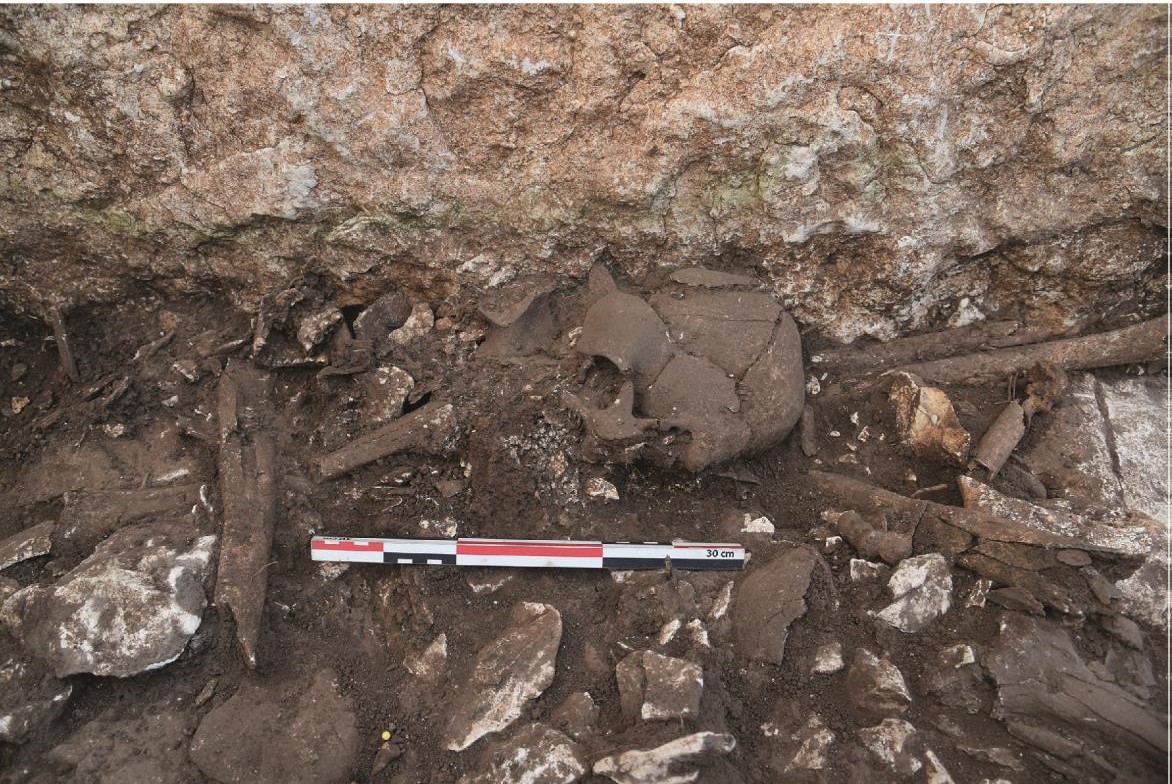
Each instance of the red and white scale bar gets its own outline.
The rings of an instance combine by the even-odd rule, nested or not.
[[[671,567],[686,570],[708,569],[738,570],[744,567],[745,551],[743,545],[732,543],[640,543],[585,541],[545,541],[462,538],[451,540],[425,539],[352,538],[314,536],[311,543],[311,553],[313,561],[333,561],[401,564],[443,564],[465,566],[572,568],[651,569],[663,568],[670,557]]]

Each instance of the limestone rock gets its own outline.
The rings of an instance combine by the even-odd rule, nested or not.
[[[902,674],[897,667],[885,659],[880,659],[864,648],[859,648],[856,654],[847,675],[847,687],[853,701],[858,708],[879,715],[901,715],[907,711],[912,701]]]
[[[1003,720],[1013,735],[1083,771],[1081,778],[1122,775],[1139,780],[1155,776],[1165,763],[1167,752],[1167,717],[1157,714],[1150,706],[1118,686],[1097,676],[1081,658],[1068,632],[1056,623],[1008,612],[1001,618],[1000,633],[981,660],[996,684],[998,704],[995,715]]]
[[[26,559],[48,554],[52,545],[51,536],[56,526],[54,522],[48,521],[21,531],[0,542],[0,571]]]
[[[22,743],[29,734],[61,713],[72,692],[72,685],[67,681],[55,678],[37,663],[23,661],[11,656],[0,665],[0,741],[8,743]]]
[[[463,750],[487,734],[501,730],[515,721],[529,701],[542,693],[553,680],[557,653],[562,633],[561,616],[554,607],[544,604],[523,602],[514,609],[510,625],[501,636],[481,649],[477,655],[467,679],[456,693],[443,741],[446,748],[453,751]]]
[[[606,776],[618,784],[688,784],[698,779],[700,771],[692,770],[681,773],[680,768],[682,763],[698,758],[729,753],[735,746],[735,740],[731,735],[708,732],[701,732],[685,736],[649,750],[633,750],[605,757],[594,764],[593,773],[600,776]]]
[[[522,728],[506,741],[493,745],[487,755],[487,761],[477,773],[463,775],[457,784],[572,784],[585,774],[585,756],[579,747],[565,735],[543,724],[537,723]]]
[[[733,617],[738,645],[743,655],[750,659],[782,664],[790,624],[806,612],[805,595],[808,589],[817,557],[804,548],[794,547],[776,557],[768,564],[754,571],[743,580],[737,591]]]
[[[888,582],[888,588],[895,601],[876,615],[879,619],[905,632],[918,632],[947,611],[951,605],[952,582],[950,565],[944,557],[936,552],[902,560]]]
[[[816,675],[834,674],[844,668],[844,663],[842,655],[842,644],[836,641],[821,643],[814,651],[814,662],[811,672]]]
[[[29,598],[22,611],[21,632],[25,647],[49,664],[60,677],[81,672],[124,677],[163,666],[177,658],[200,625],[207,600],[204,585],[217,537],[197,535],[186,525],[153,524],[123,529],[100,544],[91,556],[49,588]]]
[[[645,721],[692,718],[698,716],[704,681],[702,667],[689,661],[661,655],[652,651],[637,651],[630,654],[615,667],[623,715],[629,721],[640,719]]]
[[[787,765],[784,771],[789,772],[807,770],[822,770],[827,767],[829,751],[836,738],[835,734],[828,728],[819,716],[813,715],[796,735],[794,739],[800,744],[798,749],[791,761]]]
[[[859,735],[865,747],[890,771],[902,776],[910,775],[920,770],[922,765],[907,746],[916,733],[915,727],[903,720],[887,718],[878,725],[860,730]]]
[[[592,733],[600,712],[598,707],[588,692],[575,692],[567,697],[552,715],[550,720],[552,724],[573,738],[581,740]]]
[[[340,695],[335,675],[327,669],[314,675],[308,684],[299,681],[289,682],[272,691],[248,684],[204,717],[191,743],[190,758],[207,777],[224,784],[263,781],[304,782],[348,782],[359,740],[353,711],[347,700]]]

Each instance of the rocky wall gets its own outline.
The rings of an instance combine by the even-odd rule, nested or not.
[[[635,281],[656,269],[699,263],[766,279],[802,326],[844,341],[864,335],[881,337],[999,314],[1057,327],[1082,327],[1161,307],[1165,219],[1165,9],[1160,6],[656,6],[371,7],[324,6],[10,7],[0,9],[0,305],[35,312],[112,300],[147,286],[165,295],[206,291],[254,308],[261,293],[314,274],[346,296],[366,300],[395,283],[430,301],[474,296],[523,272],[542,271],[570,283],[599,259]]]

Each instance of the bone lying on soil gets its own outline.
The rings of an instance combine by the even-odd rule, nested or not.
[[[67,332],[63,315],[59,307],[54,306],[49,309],[49,320],[54,332],[61,368],[69,379],[74,382],[79,381],[79,375]]]
[[[1015,524],[1048,535],[1066,538],[1077,543],[1069,546],[1073,548],[1133,557],[1143,557],[1152,550],[1151,534],[1143,526],[1117,526],[1096,522],[1074,513],[1050,509],[1003,495],[985,484],[966,476],[958,477],[958,485],[966,507],[977,513],[991,515],[999,519],[1012,520]]]
[[[1012,347],[904,366],[897,370],[917,374],[930,383],[974,385],[995,382],[1043,363],[1051,363],[1065,370],[1085,370],[1154,361],[1164,356],[1164,340],[1168,327],[1168,316],[1113,331],[1016,347]]]
[[[405,451],[412,451],[438,455],[449,452],[458,427],[452,404],[435,402],[426,405],[356,440],[335,452],[315,459],[313,465],[315,475],[321,480],[331,479],[386,456]]]
[[[221,442],[218,465],[223,508],[223,525],[215,601],[230,610],[235,621],[237,636],[249,665],[256,666],[255,655],[266,591],[268,567],[275,518],[276,490],[276,451],[268,409],[268,376],[248,363],[231,360],[221,377],[218,392],[218,407]]]
[[[1015,542],[1046,547],[1080,549],[1126,556],[1137,556],[1137,544],[1126,535],[1117,538],[1098,536],[1089,541],[1079,538],[1085,530],[1071,530],[1069,535],[1053,531],[1043,527],[1034,527],[1024,520],[996,515],[982,510],[948,506],[920,499],[912,499],[846,476],[811,470],[809,475],[819,489],[837,500],[843,505],[865,514],[880,514],[885,511],[897,511],[921,520],[927,516],[979,537],[996,541]],[[1122,533],[1128,529],[1117,529]]]
[[[1018,401],[1010,401],[983,436],[977,447],[975,458],[976,462],[988,469],[991,475],[995,475],[1002,467],[1025,433],[1024,411]]]
[[[1035,328],[1024,327],[1015,321],[992,321],[926,334],[896,339],[885,343],[829,349],[818,352],[818,367],[854,373],[886,369],[908,364],[940,359],[963,353],[1032,343],[1047,336],[1044,332]]]

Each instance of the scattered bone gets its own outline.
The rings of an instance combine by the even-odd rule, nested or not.
[[[731,735],[708,732],[700,732],[682,737],[650,750],[633,750],[603,758],[594,764],[593,771],[596,775],[606,776],[618,784],[689,784],[697,780],[700,771],[671,772],[678,764],[698,757],[729,753],[735,746],[735,739]]]
[[[847,676],[847,687],[853,701],[858,708],[879,715],[901,715],[907,711],[912,701],[902,674],[897,667],[885,659],[880,659],[864,648],[859,648],[856,653]]]
[[[841,533],[858,553],[865,558],[879,557],[888,563],[894,565],[911,555],[912,550],[912,533],[899,533],[885,530],[886,520],[882,517],[873,518],[876,522],[867,521],[855,511],[846,511],[837,515],[833,521]]]
[[[218,419],[221,441],[218,459],[219,479],[222,502],[222,538],[215,596],[217,603],[230,611],[235,622],[236,635],[248,664],[255,667],[257,642],[264,608],[277,499],[276,448],[268,402],[269,376],[245,362],[232,358],[221,376],[218,391]]]
[[[881,514],[885,511],[894,511],[916,518],[930,516],[976,536],[996,541],[1017,542],[1045,547],[1076,548],[1124,554],[1134,551],[1136,545],[1123,537],[1093,545],[1072,536],[1054,532],[1011,517],[1001,517],[983,510],[947,506],[920,499],[912,499],[887,491],[865,482],[840,475],[812,470],[809,474],[817,487],[842,504],[866,513]],[[962,491],[966,477],[960,480]]]
[[[318,458],[313,461],[314,471],[319,481],[337,477],[376,460],[405,451],[412,451],[438,455],[450,453],[459,430],[451,405],[434,401],[364,436],[358,438],[346,446],[330,454]]]
[[[938,359],[972,351],[1032,343],[1047,336],[1045,332],[1034,328],[1027,328],[1014,321],[985,321],[942,331],[896,339],[883,343],[823,349],[817,359],[810,358],[821,366],[829,367],[841,373],[858,373],[895,368],[906,364]]]
[[[800,443],[803,453],[808,457],[814,457],[818,451],[818,441],[814,408],[807,403],[803,409],[800,420]]]
[[[811,580],[817,557],[805,548],[793,547],[780,554],[764,566],[753,571],[738,588],[734,622],[738,643],[742,654],[752,660],[769,662],[781,665],[790,624],[806,612],[805,596]]]
[[[991,475],[996,475],[1000,470],[1025,433],[1025,414],[1020,404],[1015,401],[1010,401],[986,432],[978,445],[975,456],[976,462],[988,469]]]
[[[915,728],[909,723],[900,719],[886,718],[877,726],[859,730],[859,736],[864,746],[869,750],[890,770],[902,776],[908,776],[920,770],[922,766],[921,762],[905,747],[916,734]]]
[[[51,536],[56,526],[55,522],[49,521],[31,527],[15,534],[0,542],[0,571],[30,558],[47,555],[53,546]]]
[[[1072,513],[1049,509],[1002,495],[987,485],[965,475],[957,480],[966,508],[988,513],[1032,530],[1068,539],[1075,548],[1128,556],[1145,556],[1151,549],[1151,536],[1146,529],[1138,526],[1120,527],[1097,523]],[[1040,541],[1029,544],[1046,544]]]
[[[481,574],[471,572],[464,578],[475,595],[493,594],[513,579],[513,574],[503,570],[488,568]],[[612,575],[618,573],[612,571]]]
[[[958,565],[992,581],[998,585],[1019,588],[1049,606],[1063,613],[1076,616],[1083,616],[1084,610],[1065,587],[1049,580],[1037,572],[1022,569],[1006,564],[999,560],[974,552],[962,554],[957,561]],[[991,592],[988,599],[994,599]]]
[[[11,409],[14,414],[20,414],[28,405],[30,401],[30,398],[22,396],[20,397],[13,397],[10,402]]]
[[[48,311],[48,317],[53,330],[58,353],[61,369],[72,382],[77,383],[80,379],[62,311],[58,306],[51,306]]]
[[[968,456],[972,436],[960,424],[948,395],[936,387],[924,386],[921,380],[909,374],[902,373],[896,375],[889,392],[889,398],[894,406],[896,427],[903,444],[922,457],[948,460],[962,465]]]
[[[1155,361],[1165,356],[1164,338],[1168,329],[1168,320],[1165,316],[1114,331],[1011,348],[1007,348],[900,367],[898,371],[916,374],[932,384],[974,384],[995,383],[1045,362],[1066,370],[1084,370]]]
[[[879,619],[905,632],[918,632],[947,611],[951,605],[952,583],[950,565],[944,557],[936,552],[906,559],[900,562],[888,584],[888,588],[895,601],[876,615]]]
[[[610,501],[615,501],[619,500],[619,494],[617,488],[610,482],[601,478],[589,478],[585,484],[584,491],[587,497],[597,500]]]
[[[535,723],[524,727],[506,741],[495,744],[485,757],[486,761],[476,772],[462,775],[456,784],[573,784],[585,774],[585,755],[581,748],[567,736],[543,724]]]
[[[518,605],[514,610],[511,623],[501,636],[481,649],[472,665],[469,676],[456,694],[443,741],[445,748],[452,751],[460,751],[470,746],[485,735],[505,728],[517,719],[528,702],[542,693],[553,680],[557,652],[562,632],[561,615],[550,605],[525,602]]]

